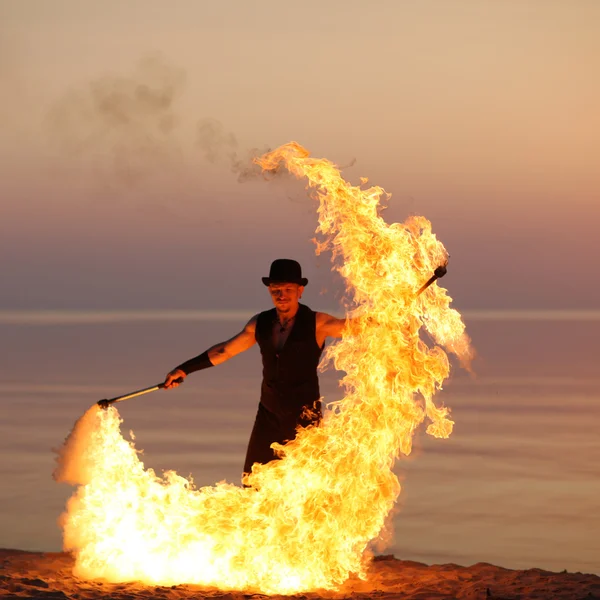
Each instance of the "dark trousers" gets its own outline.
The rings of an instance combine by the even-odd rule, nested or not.
[[[265,464],[273,460],[278,459],[270,445],[276,442],[282,444],[295,438],[297,426],[304,427],[313,424],[318,424],[321,419],[321,403],[317,401],[314,407],[310,407],[311,414],[294,415],[285,417],[274,414],[260,402],[248,446],[243,473],[250,473],[253,463]]]

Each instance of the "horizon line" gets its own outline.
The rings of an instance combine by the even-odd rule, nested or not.
[[[238,321],[251,318],[257,312],[252,310],[234,309],[221,310],[213,309],[106,309],[99,310],[81,309],[0,309],[0,325],[55,325],[100,324],[122,322],[165,321]],[[465,321],[600,321],[600,310],[585,309],[466,309],[460,312]],[[328,309],[334,314],[340,314],[338,310]]]

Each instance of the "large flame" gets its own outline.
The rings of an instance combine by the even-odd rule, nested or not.
[[[352,574],[365,578],[370,555],[368,543],[379,536],[401,489],[392,468],[400,454],[410,454],[414,431],[428,417],[428,434],[447,438],[453,427],[446,408],[436,406],[432,398],[449,374],[449,362],[442,345],[467,366],[473,354],[459,314],[452,308],[445,290],[434,284],[418,297],[417,292],[438,265],[446,263],[447,254],[424,217],[412,217],[403,224],[386,224],[379,214],[385,191],[378,187],[353,186],[344,180],[336,166],[324,159],[313,159],[298,143],[290,143],[256,160],[264,170],[273,172],[284,167],[298,177],[307,178],[311,193],[319,202],[318,251],[332,249],[334,267],[346,281],[348,319],[343,339],[328,348],[324,357],[345,373],[342,382],[345,393],[322,425],[301,431],[294,441],[279,449],[284,459],[254,468],[245,488],[223,483],[199,489],[172,471],[160,477],[143,465],[135,448],[121,434],[118,410],[92,408],[81,420],[64,449],[57,476],[79,485],[62,518],[65,549],[75,552],[75,574],[80,577],[170,585],[184,582],[269,593],[291,593],[339,586]],[[423,327],[438,345],[429,346],[418,335]]]

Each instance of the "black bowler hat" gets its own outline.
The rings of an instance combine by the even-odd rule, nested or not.
[[[302,286],[306,286],[309,280],[303,277],[302,278],[301,266],[297,261],[290,259],[276,259],[271,264],[269,276],[262,278],[262,281],[266,287],[272,283],[295,283]]]

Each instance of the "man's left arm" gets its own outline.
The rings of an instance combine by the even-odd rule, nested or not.
[[[316,315],[316,335],[319,346],[322,345],[327,337],[340,338],[342,337],[342,333],[346,323],[346,319],[341,319],[328,314],[327,313],[317,312]]]

